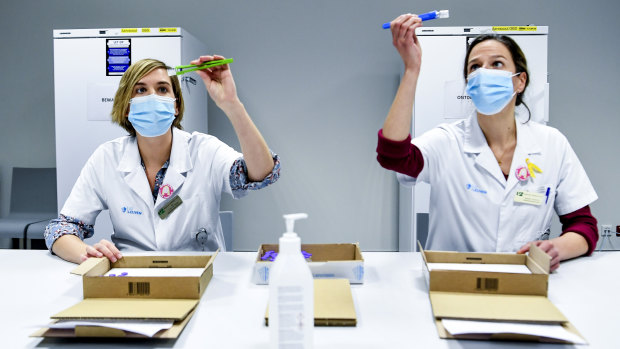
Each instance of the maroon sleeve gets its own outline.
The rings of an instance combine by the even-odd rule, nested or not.
[[[377,158],[378,161],[381,166],[387,169],[402,173],[412,177],[417,177],[422,170],[424,165],[424,160],[421,152],[418,147],[411,143],[411,138],[410,134],[404,141],[393,141],[384,137],[381,129],[378,133]]]
[[[598,233],[597,220],[592,215],[589,206],[586,206],[573,212],[559,217],[562,227],[563,234],[567,232],[574,232],[583,236],[588,244],[588,251],[586,255],[591,255],[596,247],[598,239]]]

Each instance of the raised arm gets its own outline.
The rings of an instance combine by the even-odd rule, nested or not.
[[[223,65],[207,69],[196,71],[203,80],[209,94],[219,108],[223,110],[231,122],[239,140],[244,159],[247,167],[249,179],[253,181],[260,181],[271,172],[274,167],[274,161],[267,145],[261,134],[251,119],[237,95],[236,88],[232,74],[229,65]],[[191,64],[198,64],[209,61],[214,60],[224,59],[224,56],[214,55],[205,55],[191,62]]]
[[[421,26],[421,21],[417,16],[410,14],[404,14],[393,20],[390,25],[393,40],[393,44],[399,53],[404,63],[405,68],[404,73],[392,105],[383,126],[383,136],[389,140],[398,141],[406,139],[410,133],[411,127],[412,112],[417,82],[420,70],[421,60],[421,48],[417,37],[415,34],[415,29]]]

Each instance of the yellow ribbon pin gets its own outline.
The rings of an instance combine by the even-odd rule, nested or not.
[[[541,172],[543,172],[538,166],[533,163],[530,162],[528,157],[525,159],[530,175],[534,178],[536,177],[535,172],[543,173]]]

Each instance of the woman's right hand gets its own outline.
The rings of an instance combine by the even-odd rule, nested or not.
[[[405,71],[412,70],[419,72],[421,63],[421,58],[422,54],[420,44],[415,32],[416,28],[423,26],[420,18],[413,14],[403,14],[393,20],[390,24],[391,31],[393,39],[393,44],[399,53],[405,65]]]
[[[223,109],[226,113],[231,104],[240,104],[239,99],[237,94],[236,87],[229,64],[227,64],[205,69],[197,70],[196,72],[204,81],[208,93],[219,108]],[[214,60],[222,60],[226,58],[220,55],[219,55],[204,55],[190,62],[190,64],[198,65],[207,62]]]
[[[113,243],[107,240],[103,239],[97,243],[92,246],[86,244],[86,253],[80,256],[82,262],[86,260],[91,257],[101,257],[105,256],[112,262],[116,262],[117,260],[122,258],[122,254],[120,252]]]

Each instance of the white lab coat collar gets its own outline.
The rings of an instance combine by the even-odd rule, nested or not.
[[[513,188],[519,183],[515,173],[517,168],[524,166],[527,166],[525,160],[535,154],[541,154],[543,149],[533,133],[531,126],[534,121],[530,121],[523,123],[519,117],[516,118],[517,140],[517,144],[514,152],[510,170],[506,187],[505,194],[511,193]]]
[[[193,168],[193,164],[190,155],[189,146],[190,134],[174,127],[173,128],[173,138],[169,165],[162,183],[162,185],[169,185],[175,192],[181,187],[185,180],[187,172]],[[166,200],[158,195],[155,207],[159,207]],[[174,194],[170,198],[174,197]]]
[[[137,144],[137,137],[129,137],[127,142],[122,149],[123,151],[121,159],[116,169],[120,172],[132,172],[139,168],[141,169],[139,152]]]
[[[478,123],[477,116],[476,112],[472,112],[469,116],[465,121],[464,148],[464,153],[471,153],[478,154],[482,152],[484,148],[489,148],[485,137]]]
[[[189,146],[189,142],[192,134],[173,127],[172,129],[173,133],[173,137],[172,144],[169,168],[173,168],[179,173],[185,173],[192,169],[193,165],[192,161],[190,157]]]
[[[476,154],[475,162],[488,172],[509,190],[518,183],[516,177],[513,175],[518,167],[525,165],[525,159],[531,155],[541,153],[541,147],[535,138],[530,127],[531,120],[524,124],[520,121],[521,118],[517,116],[516,121],[517,144],[514,153],[510,171],[507,182],[496,159],[492,152],[478,123],[476,111],[474,111],[465,121],[465,125],[464,144],[463,149],[464,153]]]
[[[124,148],[117,170],[125,173],[125,180],[129,187],[151,207],[153,207],[153,199],[145,172],[140,163],[140,156],[136,137],[130,137]],[[190,134],[172,126],[172,145],[169,165],[163,184],[168,184],[176,191],[183,183],[185,179],[185,173],[194,168],[189,153],[189,144]],[[158,205],[162,199],[158,197]]]

